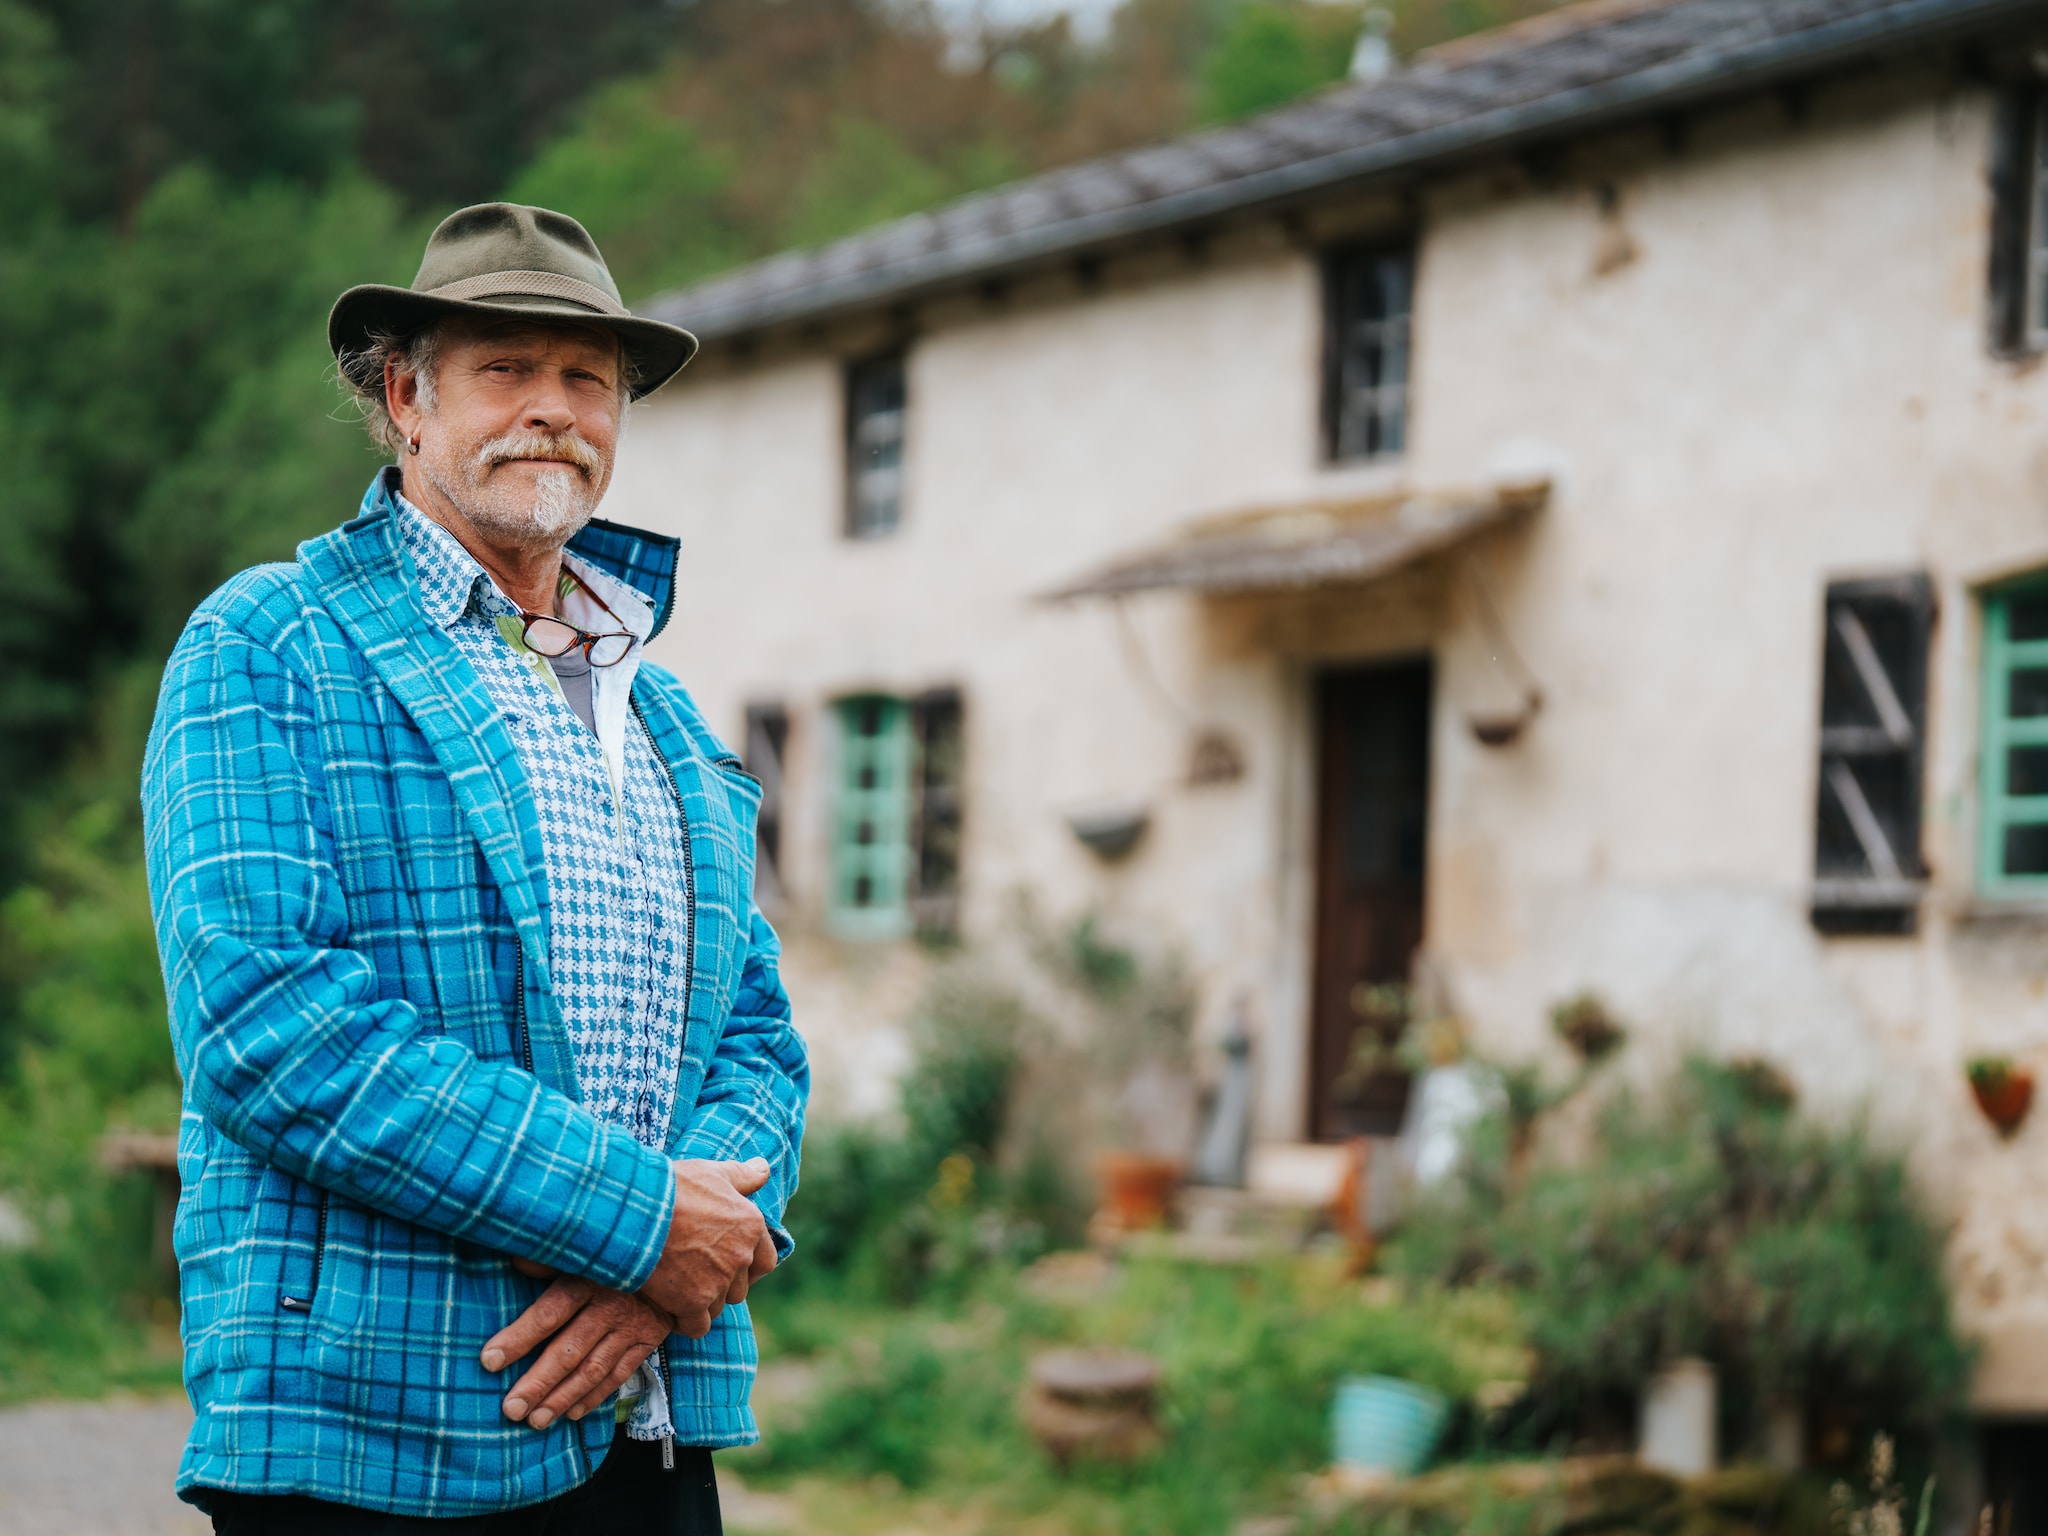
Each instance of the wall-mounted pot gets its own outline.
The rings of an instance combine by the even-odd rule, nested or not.
[[[2011,1137],[2026,1119],[2033,1101],[2035,1081],[2032,1069],[2017,1065],[2006,1057],[1980,1057],[1970,1061],[1966,1068],[1974,1097],[1982,1112],[2002,1136]]]
[[[1149,811],[1144,805],[1121,805],[1096,808],[1071,813],[1066,817],[1069,829],[1077,839],[1092,852],[1106,861],[1115,861],[1129,854],[1142,838],[1149,824]]]

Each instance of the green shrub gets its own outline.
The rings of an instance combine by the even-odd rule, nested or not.
[[[845,1357],[810,1412],[781,1438],[774,1451],[777,1464],[804,1469],[892,1477],[906,1488],[917,1488],[928,1480],[934,1451],[945,1434],[945,1365],[939,1353],[920,1335],[900,1330],[889,1335],[867,1358]]]
[[[807,1133],[800,1183],[786,1219],[800,1242],[799,1259],[779,1286],[815,1287],[904,1305],[937,1288],[957,1289],[990,1258],[1025,1260],[1077,1234],[1084,1214],[1062,1166],[1034,1139],[1012,1147],[1013,1115],[1032,1023],[1016,994],[988,982],[970,961],[960,961],[939,971],[912,1021],[914,1059],[901,1087],[901,1124],[820,1126]]]
[[[940,970],[913,1022],[914,1062],[900,1089],[906,1139],[913,1158],[935,1169],[944,1158],[959,1152],[984,1165],[992,1164],[1004,1139],[1028,1028],[1024,1006],[1016,994],[990,984],[965,965]]]
[[[1503,1171],[1497,1130],[1474,1178],[1418,1213],[1390,1260],[1407,1276],[1460,1283],[1483,1277],[1518,1291],[1538,1358],[1537,1390],[1566,1420],[1627,1403],[1662,1361],[1699,1354],[1718,1366],[1728,1414],[1739,1431],[1760,1425],[1762,1404],[1774,1397],[1822,1402],[1867,1424],[1928,1432],[1961,1406],[1970,1357],[1954,1330],[1941,1271],[1943,1236],[1920,1207],[1900,1159],[1873,1148],[1862,1128],[1831,1129],[1799,1115],[1786,1081],[1762,1064],[1695,1061],[1654,1101],[1620,1093],[1604,1107],[1590,1157],[1540,1163],[1518,1178]]]

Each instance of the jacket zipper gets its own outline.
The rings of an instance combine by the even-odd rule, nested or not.
[[[658,1386],[664,1397],[663,1405],[672,1428],[662,1436],[662,1466],[665,1471],[672,1471],[674,1467],[674,1442],[673,1427],[674,1405],[669,1376],[669,1366],[665,1341],[656,1347],[655,1355]]]
[[[688,812],[672,767],[655,743],[642,705],[637,695],[630,695],[631,707],[668,782],[676,804],[683,838],[683,869],[685,884],[686,920],[683,1006],[684,1024],[687,1031],[694,985],[695,917],[696,907]],[[656,1348],[657,1375],[672,1427],[674,1407],[665,1342]],[[665,1472],[675,1469],[673,1427],[662,1438],[662,1464]]]
[[[319,1289],[324,1261],[324,1249],[327,1237],[330,1195],[324,1190],[319,1192],[317,1224],[311,1287],[304,1298],[280,1292],[279,1304],[282,1309],[302,1313],[310,1313]]]
[[[532,1046],[524,990],[524,965],[523,946],[515,947],[515,1017],[520,1046],[522,1065],[531,1076],[534,1071]],[[515,945],[517,946],[517,936],[515,932]]]

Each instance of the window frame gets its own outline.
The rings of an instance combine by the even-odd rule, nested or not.
[[[909,347],[901,345],[847,361],[842,370],[844,476],[841,536],[852,542],[869,542],[893,537],[902,527],[906,485],[909,391]],[[863,434],[882,417],[893,417],[894,463],[884,467],[863,464]],[[872,516],[869,509],[877,502],[866,492],[870,478],[886,473],[894,480],[885,516]],[[894,397],[894,405],[871,409],[864,400],[876,391],[879,378],[888,372],[894,380],[879,390]]]
[[[2048,666],[2048,638],[2020,641],[2010,639],[2010,606],[2016,598],[2048,593],[2048,572],[2039,572],[1993,587],[1982,594],[1982,655],[1980,659],[1979,806],[1977,889],[1984,897],[2048,901],[2048,873],[2011,875],[2004,872],[2004,835],[2014,826],[2048,824],[2048,795],[2016,796],[2008,793],[2011,747],[2048,745],[2048,716],[2015,717],[2008,713],[2012,672],[2025,667]]]
[[[1329,248],[1322,254],[1323,322],[1321,447],[1325,463],[1333,467],[1393,463],[1405,457],[1412,437],[1415,299],[1419,272],[1419,245],[1413,234],[1356,242]],[[1397,320],[1386,317],[1368,321],[1354,319],[1348,310],[1352,274],[1360,268],[1398,259],[1405,267],[1404,307]],[[1355,387],[1348,378],[1352,330],[1367,325],[1399,328],[1401,369],[1398,384],[1383,380]],[[1398,403],[1391,413],[1377,397],[1366,420],[1364,446],[1353,446],[1359,434],[1352,429],[1351,400],[1362,390],[1378,397],[1394,395]],[[1390,416],[1397,426],[1391,435],[1385,428]]]

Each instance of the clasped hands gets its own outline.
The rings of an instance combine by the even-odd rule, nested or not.
[[[519,1258],[511,1262],[522,1273],[553,1282],[521,1316],[486,1342],[479,1357],[485,1369],[495,1372],[547,1342],[537,1359],[509,1390],[501,1407],[508,1418],[542,1430],[564,1414],[577,1421],[616,1392],[671,1332],[703,1338],[725,1306],[744,1300],[750,1287],[774,1267],[777,1254],[761,1213],[748,1198],[767,1182],[771,1170],[764,1160],[741,1163],[692,1160],[674,1162],[675,1208],[661,1258],[652,1276],[637,1293],[620,1292]]]

